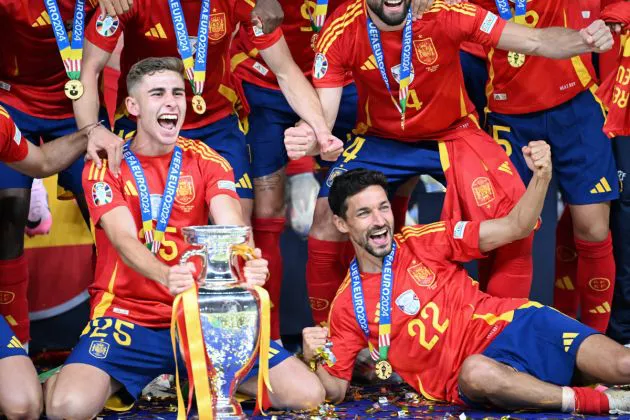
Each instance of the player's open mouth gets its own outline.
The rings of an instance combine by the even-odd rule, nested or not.
[[[389,0],[384,2],[384,6],[388,8],[398,8],[403,5],[404,0]]]
[[[176,126],[179,118],[177,114],[162,114],[157,119],[160,126],[168,130],[173,130]]]
[[[388,245],[389,241],[390,241],[389,230],[386,226],[370,233],[368,238],[378,246],[384,246]]]

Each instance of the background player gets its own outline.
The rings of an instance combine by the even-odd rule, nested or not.
[[[393,370],[427,399],[496,407],[512,410],[525,409],[559,410],[589,414],[618,414],[630,410],[629,392],[607,390],[604,394],[589,387],[569,387],[575,374],[612,384],[630,383],[630,351],[590,328],[552,309],[526,299],[511,299],[492,297],[480,291],[477,282],[470,278],[461,263],[481,257],[492,249],[527,236],[534,228],[541,213],[552,172],[550,149],[546,142],[536,141],[523,148],[525,160],[534,173],[526,192],[511,212],[504,218],[481,221],[446,221],[404,228],[400,235],[392,236],[393,217],[387,195],[386,179],[381,173],[358,169],[337,177],[330,191],[329,200],[334,213],[335,226],[351,238],[356,254],[349,276],[335,298],[331,312],[329,340],[337,360],[333,366],[318,366],[316,371],[332,401],[340,401],[344,397],[356,355],[367,343],[376,357],[378,369]],[[304,329],[304,355],[309,358],[327,341],[325,329],[316,327]]]
[[[505,154],[478,126],[472,103],[467,98],[458,58],[460,42],[467,40],[503,49],[560,57],[570,56],[595,49],[609,49],[612,45],[611,33],[600,20],[588,28],[592,35],[561,28],[535,30],[502,20],[492,13],[471,4],[449,6],[439,0],[410,29],[412,34],[410,83],[407,90],[404,131],[401,126],[401,114],[380,73],[374,51],[367,37],[367,16],[374,20],[376,29],[382,39],[383,67],[389,87],[400,81],[401,28],[405,25],[409,0],[390,7],[382,0],[372,0],[367,2],[351,1],[340,6],[329,22],[343,22],[340,28],[327,24],[318,40],[314,82],[329,124],[334,122],[346,73],[352,70],[359,94],[359,117],[356,134],[333,167],[326,183],[321,189],[310,237],[320,242],[336,243],[345,238],[332,227],[330,210],[325,197],[335,176],[353,168],[363,167],[383,169],[394,187],[413,176],[427,172],[440,178],[445,174],[449,184],[442,217],[451,218],[455,213],[481,220],[507,213],[525,190]],[[531,283],[531,237],[495,251],[488,292],[496,295],[528,296]],[[312,254],[308,254],[307,281],[329,294],[325,298],[329,303],[342,279],[338,258],[331,258],[312,271]],[[290,157],[301,157],[309,138],[306,127],[288,129],[285,144]],[[435,143],[421,140],[441,140],[440,153]]]
[[[100,412],[108,398],[119,390],[125,390],[134,400],[151,380],[162,373],[175,373],[169,330],[173,297],[193,286],[194,266],[176,264],[185,245],[180,228],[206,224],[209,217],[217,224],[244,225],[244,220],[234,184],[233,172],[227,161],[203,143],[178,137],[185,117],[186,105],[182,61],[174,58],[150,58],[139,62],[131,68],[127,76],[127,86],[130,96],[126,100],[128,112],[138,120],[138,132],[131,142],[121,176],[117,178],[89,163],[84,170],[84,180],[96,233],[98,255],[96,280],[92,288],[92,319],[60,373],[49,380],[46,387],[46,411],[49,418],[92,418]],[[270,377],[274,391],[270,396],[271,403],[278,407],[311,408],[323,401],[323,391],[315,376],[285,350],[275,344],[270,361]],[[248,284],[262,285],[268,274],[267,261],[260,259],[246,262],[244,273]],[[150,217],[158,220],[158,214],[170,214],[162,228],[159,223],[153,236],[153,220],[145,220],[139,205],[147,199]],[[256,379],[252,378],[241,385],[241,390],[255,394]],[[176,187],[166,188],[171,177],[177,177]],[[171,198],[162,200],[162,191]],[[140,187],[145,181],[149,192]],[[151,243],[154,254],[146,247]]]

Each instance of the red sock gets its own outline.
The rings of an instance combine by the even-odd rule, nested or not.
[[[270,331],[271,340],[275,340],[280,338],[280,301],[283,271],[282,257],[280,247],[280,238],[285,226],[285,218],[254,218],[252,222],[254,238],[256,246],[261,249],[263,257],[268,260],[269,266],[270,276],[264,287],[269,293],[272,304],[271,312]]]
[[[570,211],[567,206],[564,212],[558,223],[556,231],[556,244],[555,267],[556,273],[555,278],[553,300],[553,306],[558,310],[571,317],[576,318],[579,301],[579,294],[576,288],[577,276],[577,253],[575,249],[575,243],[573,235],[573,225]]]
[[[28,282],[29,278],[27,261],[24,255],[22,255],[16,259],[0,261],[0,315],[4,316],[19,340],[24,343],[28,342],[30,338],[30,326],[28,314],[28,305],[27,296]]]
[[[578,256],[578,265],[577,284],[581,301],[581,322],[605,334],[610,317],[610,307],[612,301],[615,277],[615,263],[612,250],[612,242],[610,232],[607,238],[600,242],[589,242],[575,238],[576,249]]]
[[[394,195],[393,199],[391,200],[392,210],[394,217],[394,233],[399,233],[405,225],[406,218],[406,214],[408,209],[410,198],[409,196],[404,196]]]
[[[346,242],[340,242],[319,240],[309,236],[308,241],[308,257],[306,269],[306,279],[308,292],[313,318],[315,325],[319,325],[323,322],[327,322],[331,303],[335,296],[337,291],[343,280],[347,270],[347,266],[343,261],[343,256],[346,246]]]
[[[575,393],[575,412],[582,414],[609,414],[609,404],[608,397],[603,393],[589,387],[571,387]]]
[[[503,246],[493,251],[494,257],[489,273],[490,275],[487,288],[487,293],[493,296],[515,298],[528,298],[530,293],[533,272],[532,253],[533,233],[526,238]]]

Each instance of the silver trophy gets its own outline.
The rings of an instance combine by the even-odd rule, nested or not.
[[[185,241],[196,248],[184,253],[181,259],[182,264],[196,257],[202,258],[204,268],[201,275],[205,277],[205,282],[201,279],[198,296],[201,326],[206,352],[215,372],[210,379],[214,416],[221,419],[240,419],[245,417],[241,407],[234,397],[237,387],[252,366],[257,353],[259,337],[260,310],[257,298],[253,293],[238,285],[238,258],[234,249],[247,244],[251,231],[249,227],[237,226],[193,226],[182,229]]]

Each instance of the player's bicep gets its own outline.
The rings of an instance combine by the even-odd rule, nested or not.
[[[243,217],[242,208],[239,199],[227,194],[218,194],[210,199],[210,216],[214,224],[221,225],[237,225],[242,226],[246,224]]]

